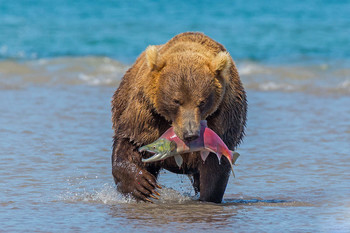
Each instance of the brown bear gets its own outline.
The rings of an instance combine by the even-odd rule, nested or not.
[[[199,153],[191,153],[182,155],[183,161],[181,168],[178,167],[173,157],[153,163],[143,163],[140,159],[150,157],[150,153],[145,152],[139,153],[137,148],[154,141],[164,133],[172,125],[176,134],[184,141],[190,141],[195,139],[199,136],[200,128],[200,121],[206,119],[209,127],[219,135],[230,149],[234,150],[243,138],[246,119],[247,104],[246,95],[233,60],[222,45],[201,33],[186,32],[178,35],[173,38],[164,45],[150,46],[140,56],[124,76],[112,99],[112,117],[114,132],[114,139],[112,157],[112,173],[119,192],[130,194],[138,200],[149,201],[153,194],[159,194],[155,190],[159,186],[156,182],[159,171],[163,168],[175,173],[189,175],[196,193],[200,193],[199,200],[218,203],[222,201],[230,173],[230,165],[226,159],[222,157],[220,165],[215,154],[211,153],[204,163],[201,159]]]

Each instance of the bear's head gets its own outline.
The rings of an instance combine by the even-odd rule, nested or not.
[[[148,83],[146,92],[150,94],[150,100],[157,112],[167,120],[172,123],[175,132],[182,140],[189,141],[196,139],[200,133],[200,121],[205,119],[216,111],[220,105],[222,101],[230,78],[229,74],[231,65],[232,65],[230,55],[226,52],[220,52],[210,58],[200,53],[189,51],[159,55],[158,49],[154,46],[149,46],[146,51],[146,57],[149,70]]]

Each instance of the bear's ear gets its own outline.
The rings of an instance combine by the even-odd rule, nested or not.
[[[222,51],[221,50],[211,62],[210,67],[213,72],[223,74],[221,75],[226,76],[228,73],[231,66],[231,61],[229,53],[225,51],[226,52]]]
[[[152,70],[156,69],[157,68],[158,56],[158,51],[156,47],[157,46],[148,46],[146,50],[146,58],[148,67]]]

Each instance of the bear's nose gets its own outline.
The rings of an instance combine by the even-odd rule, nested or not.
[[[184,140],[187,141],[192,141],[198,138],[199,136],[199,134],[197,133],[189,132],[185,132],[183,136]]]

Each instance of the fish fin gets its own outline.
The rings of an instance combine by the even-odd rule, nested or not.
[[[207,153],[207,154],[205,158],[207,158],[207,157],[209,154],[211,152],[217,155],[219,164],[221,164],[221,160],[222,154],[220,154],[213,150],[207,147],[205,147],[205,151],[202,151]],[[201,150],[201,155],[203,160],[202,152]],[[205,162],[205,159],[204,160]]]
[[[214,153],[215,153],[217,152],[212,149],[204,145],[204,150]]]
[[[219,163],[221,166],[221,160],[222,154],[216,153],[216,154],[218,158]]]
[[[221,160],[222,154],[219,154],[218,151],[220,151],[219,144],[217,144],[217,147],[216,152],[217,150],[216,154],[218,158],[219,162],[220,166],[221,164]]]
[[[203,161],[204,163],[207,158],[210,152],[211,151],[204,150],[202,151],[200,151],[201,157]]]
[[[230,151],[232,154],[232,164],[235,164],[236,161],[240,155],[239,153],[234,151]]]
[[[178,154],[174,156],[175,161],[179,168],[180,168],[183,162],[183,159],[181,155]]]

